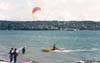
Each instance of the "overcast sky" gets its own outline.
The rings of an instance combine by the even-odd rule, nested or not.
[[[0,20],[25,20],[23,21],[28,20],[89,20],[100,21],[100,0],[0,0]],[[34,15],[33,17],[32,15],[32,10],[35,6],[36,8],[37,6],[41,8],[41,11],[37,11]]]

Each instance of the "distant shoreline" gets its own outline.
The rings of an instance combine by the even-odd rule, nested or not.
[[[0,30],[62,30],[69,31],[84,30],[100,30],[100,22],[90,21],[54,21],[56,20],[52,21],[14,21],[0,20]]]

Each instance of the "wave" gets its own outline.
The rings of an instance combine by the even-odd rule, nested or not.
[[[100,51],[100,48],[93,48],[89,49],[82,49],[70,50],[65,50],[67,49],[61,50],[56,50],[51,52],[68,52],[66,53],[71,52],[83,52],[88,51],[86,52],[93,51]]]

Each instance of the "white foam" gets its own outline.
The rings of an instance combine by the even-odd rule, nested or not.
[[[0,61],[0,63],[8,63],[10,62],[6,62]]]
[[[18,48],[16,52],[20,52],[21,51],[23,47],[19,47],[21,48]]]
[[[23,61],[25,62],[21,62],[24,63],[32,63],[32,61]]]
[[[54,52],[72,52],[74,50],[53,50],[55,51],[51,51]]]
[[[91,51],[100,51],[100,48],[93,48],[89,49],[81,49],[71,50],[67,50],[63,49],[61,50],[55,50],[51,52],[68,52],[66,53],[71,52],[78,52]]]

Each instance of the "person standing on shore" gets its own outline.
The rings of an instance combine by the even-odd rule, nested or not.
[[[18,53],[15,51],[18,49],[15,48],[13,53],[14,63],[18,62],[17,61],[17,59]]]
[[[9,52],[9,57],[11,63],[13,59],[13,51],[14,53],[13,48],[11,48],[11,50]]]

